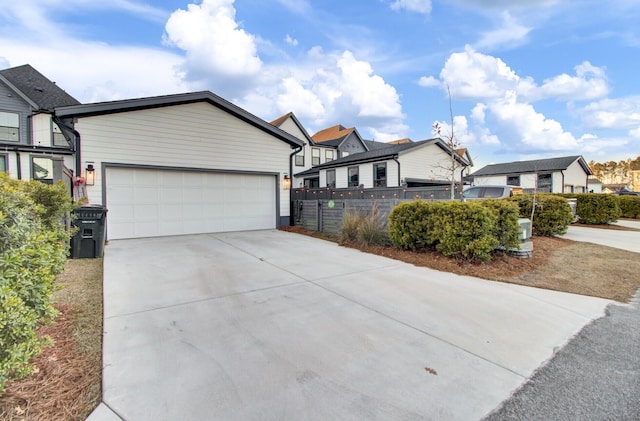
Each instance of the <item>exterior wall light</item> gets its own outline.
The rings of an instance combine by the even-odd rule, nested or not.
[[[95,169],[92,163],[89,163],[86,168],[85,171],[85,184],[88,186],[93,186],[95,183]]]
[[[289,190],[291,187],[291,180],[288,175],[289,174],[284,174],[282,182],[282,188],[285,190]]]

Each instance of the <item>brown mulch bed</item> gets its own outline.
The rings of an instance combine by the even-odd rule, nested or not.
[[[298,233],[339,243],[344,246],[406,262],[417,266],[490,280],[517,284],[615,300],[628,303],[640,286],[640,260],[637,253],[592,244],[580,243],[555,237],[533,237],[534,250],[532,259],[524,259],[497,252],[491,262],[474,262],[446,257],[436,251],[414,252],[400,249],[390,246],[366,246],[359,244],[341,243],[339,236],[307,230],[302,227],[282,227],[286,231]]]

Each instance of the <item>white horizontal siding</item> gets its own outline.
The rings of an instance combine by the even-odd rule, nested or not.
[[[480,176],[474,177],[474,182],[472,183],[476,186],[485,185],[506,185],[507,176],[503,175],[499,175],[495,176]],[[527,187],[524,184],[523,187]],[[522,185],[522,178],[521,183]]]
[[[450,180],[451,174],[450,168],[451,164],[451,157],[439,147],[434,144],[416,148],[400,154],[398,158],[401,164],[401,174],[402,178],[414,178],[432,180]],[[455,169],[455,177],[456,181],[460,181],[462,166]]]
[[[291,147],[284,142],[208,103],[201,102],[159,108],[80,118],[75,127],[81,133],[82,168],[86,167],[87,161],[93,161],[96,169],[96,184],[87,188],[90,203],[102,203],[102,188],[101,171],[103,162],[130,164],[257,172],[288,173]],[[289,190],[280,190],[280,216],[289,216]]]
[[[585,192],[587,187],[587,174],[577,160],[569,166],[564,172],[564,184],[573,186],[575,192]]]

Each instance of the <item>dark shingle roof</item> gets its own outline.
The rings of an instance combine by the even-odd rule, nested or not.
[[[393,144],[390,143],[385,143],[376,141],[368,140],[363,140],[370,150],[384,149]]]
[[[0,74],[25,96],[29,98],[34,103],[42,110],[52,110],[56,107],[63,106],[78,105],[80,102],[67,93],[31,66],[27,64],[21,66],[0,70]]]
[[[383,159],[391,157],[403,151],[421,146],[430,143],[434,143],[438,141],[438,139],[430,139],[417,142],[392,145],[385,144],[387,147],[354,154],[323,164],[314,167],[314,169],[335,167],[342,166],[346,164],[373,161],[380,159]]]
[[[568,156],[563,157],[514,162],[488,165],[473,173],[472,176],[503,175],[509,174],[530,173],[544,171],[553,171],[566,170],[575,160],[580,160],[580,164],[588,175],[591,175],[592,173],[587,164],[581,156]]]

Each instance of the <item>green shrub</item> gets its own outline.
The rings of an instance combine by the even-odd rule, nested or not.
[[[577,196],[577,213],[580,218],[579,222],[585,224],[605,224],[617,221],[621,215],[618,197],[610,194],[591,194],[581,194]]]
[[[536,194],[535,211],[532,222],[532,234],[540,236],[545,236],[562,235],[566,233],[568,226],[572,223],[574,218],[570,206],[565,198],[558,195],[548,194]],[[521,194],[508,199],[518,204],[521,218],[531,218],[533,202],[533,195],[525,194]]]
[[[622,196],[618,196],[619,205],[620,209],[620,216],[626,218],[631,218],[640,219],[640,196],[624,195]]]
[[[56,312],[51,303],[52,295],[55,288],[55,276],[63,270],[69,248],[69,235],[61,222],[64,215],[72,206],[64,185],[48,186],[34,181],[30,182],[11,180],[4,174],[0,174],[0,392],[8,379],[21,377],[30,373],[29,360],[40,352],[40,348],[48,340],[39,338],[35,332],[36,328],[51,321]]]
[[[493,213],[497,220],[494,228],[493,235],[498,241],[500,245],[507,249],[519,248],[519,241],[518,237],[519,231],[519,226],[518,222],[519,216],[519,208],[517,204],[510,201],[504,200],[487,199],[479,202],[482,205],[487,208]]]
[[[382,245],[388,243],[388,234],[385,222],[379,214],[377,203],[374,203],[369,213],[364,214],[348,209],[346,211],[343,217],[343,224],[341,234],[341,240],[348,242],[355,242],[369,246],[374,245]]]
[[[394,245],[401,248],[417,251],[423,251],[429,249],[435,249],[447,256],[465,258],[471,260],[490,260],[492,251],[500,244],[494,236],[497,220],[492,211],[478,203],[472,202],[464,203],[455,201],[449,202],[433,202],[415,201],[401,204],[392,210],[389,220],[389,237]]]

